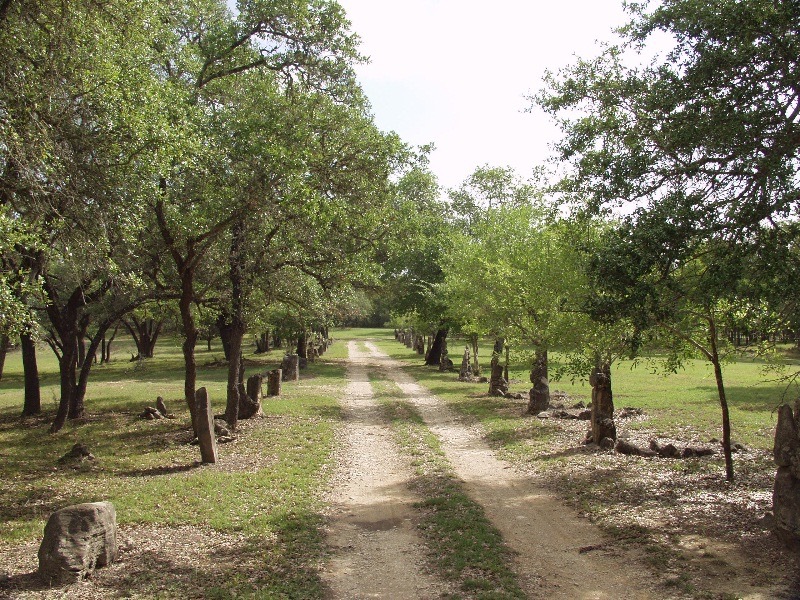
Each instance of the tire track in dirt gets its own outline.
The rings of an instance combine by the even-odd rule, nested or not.
[[[348,346],[350,361],[347,375],[349,382],[342,402],[345,424],[342,435],[343,448],[333,479],[333,489],[328,499],[332,506],[326,540],[334,553],[321,576],[328,589],[327,597],[333,599],[389,598],[402,599],[437,598],[453,590],[451,586],[425,571],[425,547],[415,528],[416,512],[412,505],[417,500],[407,487],[413,475],[408,461],[402,458],[390,429],[383,421],[369,381],[366,365],[368,355],[358,350],[356,342],[351,341]]]
[[[548,491],[536,485],[531,479],[516,472],[510,464],[496,458],[483,439],[479,428],[469,425],[416,381],[401,370],[401,363],[390,358],[371,343],[366,343],[372,359],[401,389],[422,416],[426,424],[439,438],[446,456],[470,496],[484,507],[488,518],[501,533],[505,541],[517,554],[515,569],[519,575],[521,584],[530,598],[582,600],[609,600],[614,599],[639,600],[664,597],[653,591],[647,577],[631,560],[602,548],[603,539],[599,530],[566,506]],[[587,552],[581,552],[582,548],[598,548]]]

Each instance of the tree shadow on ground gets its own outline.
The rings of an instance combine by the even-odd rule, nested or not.
[[[53,589],[43,583],[35,572],[15,573],[0,582],[0,598],[13,598],[23,594],[48,590],[64,598],[98,597],[111,598],[141,597],[178,598],[214,598],[219,600],[246,597],[266,597],[317,598],[322,596],[322,583],[316,566],[322,555],[322,543],[318,532],[323,518],[314,512],[301,512],[279,515],[271,520],[272,531],[262,536],[245,536],[230,532],[219,532],[206,527],[155,525],[132,525],[120,529],[122,542],[119,559],[111,565],[97,570],[90,580]],[[29,559],[29,569],[36,564]]]
[[[171,475],[193,471],[202,466],[202,462],[196,461],[190,464],[165,466],[159,466],[147,468],[124,471],[118,474],[124,477],[133,477],[131,478],[142,477]]]

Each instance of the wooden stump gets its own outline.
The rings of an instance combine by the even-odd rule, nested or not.
[[[549,402],[550,398],[548,372],[548,359],[547,350],[537,351],[533,366],[530,373],[530,380],[533,385],[529,392],[529,401],[527,411],[530,414],[537,414],[549,408]]]
[[[465,349],[459,374],[459,381],[472,381],[473,377],[471,363],[470,351],[468,345]]]
[[[296,354],[289,354],[284,357],[281,367],[282,373],[283,381],[299,381],[300,357]]]
[[[262,383],[263,379],[262,375],[256,374],[248,378],[247,381],[245,394],[240,394],[239,415],[239,419],[247,419],[257,415],[261,414]]]
[[[214,422],[213,413],[209,397],[206,388],[202,387],[196,391],[195,401],[197,417],[198,439],[200,447],[201,459],[203,463],[216,463],[218,454],[216,439],[214,431]]]
[[[276,369],[268,372],[267,377],[267,396],[271,397],[276,396],[280,396],[281,392],[282,369]]]
[[[597,367],[590,376],[590,383],[592,387],[592,396],[591,431],[592,441],[599,445],[604,438],[617,439],[616,429],[613,419],[613,413],[614,409],[611,382],[610,365],[605,364]]]

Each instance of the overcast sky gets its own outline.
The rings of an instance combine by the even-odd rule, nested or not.
[[[588,58],[599,54],[598,42],[616,39],[611,30],[627,21],[621,0],[391,0],[339,0],[362,41],[362,52],[371,58],[371,63],[358,68],[359,79],[371,101],[379,128],[396,131],[407,143],[418,145],[434,142],[436,148],[430,164],[444,188],[457,187],[478,165],[511,166],[525,177],[551,154],[547,145],[558,138],[558,129],[542,111],[524,112],[532,106],[526,96],[540,90],[545,69],[555,71],[575,61],[575,55]]]

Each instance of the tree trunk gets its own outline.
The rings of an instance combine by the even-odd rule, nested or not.
[[[8,349],[10,345],[10,341],[9,336],[5,334],[0,334],[0,380],[2,380],[4,366]]]
[[[479,338],[477,334],[472,334],[469,338],[470,343],[471,347],[472,357],[472,373],[474,377],[480,377],[481,373],[480,362],[479,364],[478,348]]]
[[[231,357],[235,355],[232,352],[232,343],[231,339],[232,335],[235,335],[232,329],[233,327],[231,316],[224,313],[221,313],[218,318],[217,324],[223,349],[224,359],[227,361],[231,361]]]
[[[84,314],[80,319],[78,323],[77,340],[76,338],[77,346],[77,366],[81,367],[84,363],[86,359],[86,346],[85,341],[90,319],[89,315]]]
[[[133,338],[137,348],[138,358],[153,358],[155,345],[163,327],[163,319],[158,321],[151,318],[146,318],[139,321],[134,315],[129,319],[123,319],[123,324],[128,330]]]
[[[270,352],[270,333],[268,329],[267,331],[261,334],[256,340],[256,354],[261,354]]]
[[[103,338],[103,342],[101,352],[101,364],[105,363],[106,364],[110,362],[112,342],[113,342],[118,332],[119,326],[118,322],[115,326],[110,338],[106,341],[105,335]]]
[[[304,328],[298,338],[296,347],[298,359],[298,365],[300,370],[304,370],[308,364],[308,333]]]
[[[722,442],[725,461],[726,477],[727,481],[734,482],[734,475],[733,462],[731,448],[731,426],[730,422],[729,411],[723,379],[723,375],[718,350],[716,328],[713,319],[709,319],[709,338],[711,350],[711,361],[713,366],[720,405],[722,413]]]
[[[91,338],[89,347],[86,351],[86,359],[82,365],[78,374],[75,393],[72,403],[70,414],[70,418],[83,418],[85,415],[84,403],[90,370],[95,358],[97,350],[108,329],[111,324],[111,320],[101,322],[95,335]]]
[[[76,370],[78,359],[78,353],[77,340],[73,337],[72,343],[62,335],[62,354],[59,358],[60,382],[60,391],[61,395],[56,416],[50,428],[50,433],[56,433],[62,428],[70,414],[70,409],[73,404],[73,398],[76,388]]]
[[[199,335],[191,309],[191,304],[194,299],[193,281],[194,269],[186,268],[181,273],[181,296],[179,300],[179,306],[184,334],[184,341],[182,345],[185,372],[184,391],[185,400],[190,413],[193,431],[197,435],[197,417],[195,408],[196,400],[196,390],[197,368],[194,353],[197,340]]]
[[[550,395],[549,390],[548,367],[548,354],[546,349],[542,350],[537,350],[532,368],[530,374],[530,380],[533,385],[529,393],[529,401],[527,411],[530,414],[537,414],[545,410],[549,407],[549,403]]]
[[[245,333],[244,316],[244,287],[243,264],[244,225],[242,221],[237,221],[232,224],[231,233],[231,242],[228,260],[229,266],[229,279],[231,287],[231,314],[230,323],[220,320],[220,331],[225,327],[228,332],[228,359],[229,363],[227,389],[226,420],[232,431],[236,430],[239,417],[239,408],[244,399],[243,379],[244,375],[242,349],[242,341]]]
[[[243,331],[239,328],[233,328],[230,337],[230,350],[237,358],[228,360],[228,377],[226,403],[225,419],[232,431],[235,431],[239,417],[240,393],[240,381],[242,366],[241,344],[243,337]]]
[[[23,334],[20,339],[24,374],[24,401],[22,414],[25,416],[33,416],[41,413],[41,401],[40,384],[36,354],[36,345],[29,334]]]
[[[435,338],[430,351],[426,358],[425,365],[434,366],[439,366],[441,362],[442,351],[448,332],[448,328],[441,328],[437,330]]]

